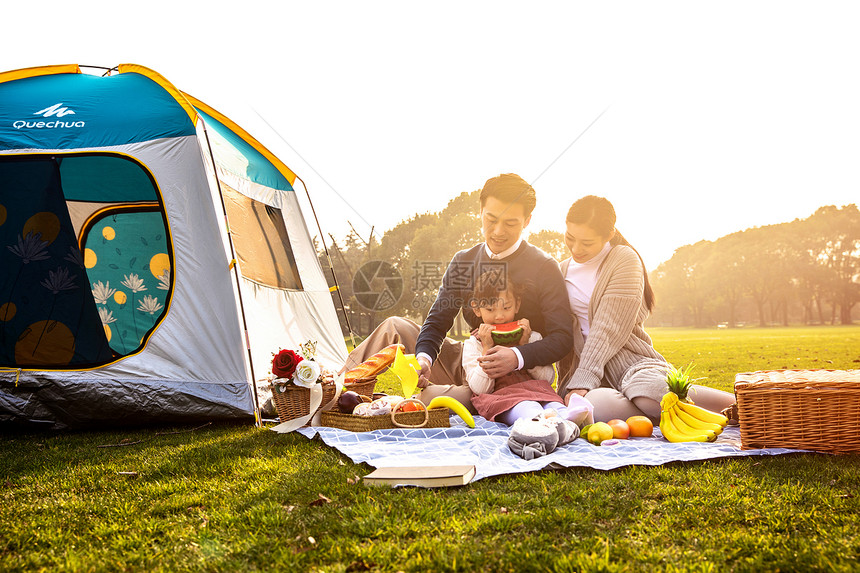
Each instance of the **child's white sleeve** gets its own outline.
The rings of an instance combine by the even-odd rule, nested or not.
[[[478,361],[478,357],[482,356],[481,345],[480,341],[474,336],[470,336],[463,344],[462,363],[464,369],[465,377],[469,387],[474,394],[484,394],[491,393],[494,388],[494,380],[485,374]]]
[[[545,380],[551,383],[554,381],[555,375],[555,371],[552,365],[547,365],[545,366],[536,366],[528,370],[528,372],[534,380]],[[535,342],[541,340],[542,338],[541,334],[533,331],[529,340],[529,343]]]

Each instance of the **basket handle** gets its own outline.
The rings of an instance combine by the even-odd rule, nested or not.
[[[412,398],[408,398],[397,403],[391,410],[390,416],[393,424],[398,427],[405,428],[420,428],[425,426],[429,420],[429,412],[425,405],[419,400]],[[416,425],[404,424],[400,423],[396,420],[395,415],[402,405],[409,402],[420,404],[425,415],[422,423]]]

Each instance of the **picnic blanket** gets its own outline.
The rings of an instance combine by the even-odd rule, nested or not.
[[[497,475],[537,471],[547,468],[588,467],[603,470],[609,470],[628,465],[643,465],[654,466],[676,461],[693,461],[717,458],[745,456],[777,455],[805,451],[782,448],[741,450],[740,428],[729,426],[713,443],[671,443],[662,439],[659,428],[655,427],[653,436],[648,438],[631,438],[610,446],[595,446],[583,439],[577,439],[548,455],[531,460],[524,460],[512,452],[507,445],[511,427],[475,416],[476,428],[469,428],[457,416],[451,415],[451,428],[405,429],[388,429],[369,432],[355,432],[319,426],[302,428],[297,431],[308,438],[320,437],[325,444],[338,450],[356,463],[367,463],[373,467],[472,464],[476,466],[476,474],[473,481]]]

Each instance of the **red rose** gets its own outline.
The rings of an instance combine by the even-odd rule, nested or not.
[[[302,357],[299,356],[291,350],[282,350],[273,358],[272,369],[272,374],[279,378],[289,378],[293,375],[298,364],[302,361]]]

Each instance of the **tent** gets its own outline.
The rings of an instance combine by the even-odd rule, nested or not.
[[[259,420],[260,391],[271,366],[272,352],[316,340],[318,361],[335,369],[346,361],[346,348],[330,292],[293,186],[298,177],[258,141],[222,114],[173,86],[157,72],[129,63],[95,76],[76,65],[41,67],[0,73],[0,420],[39,423],[58,428],[101,425],[243,418]]]

